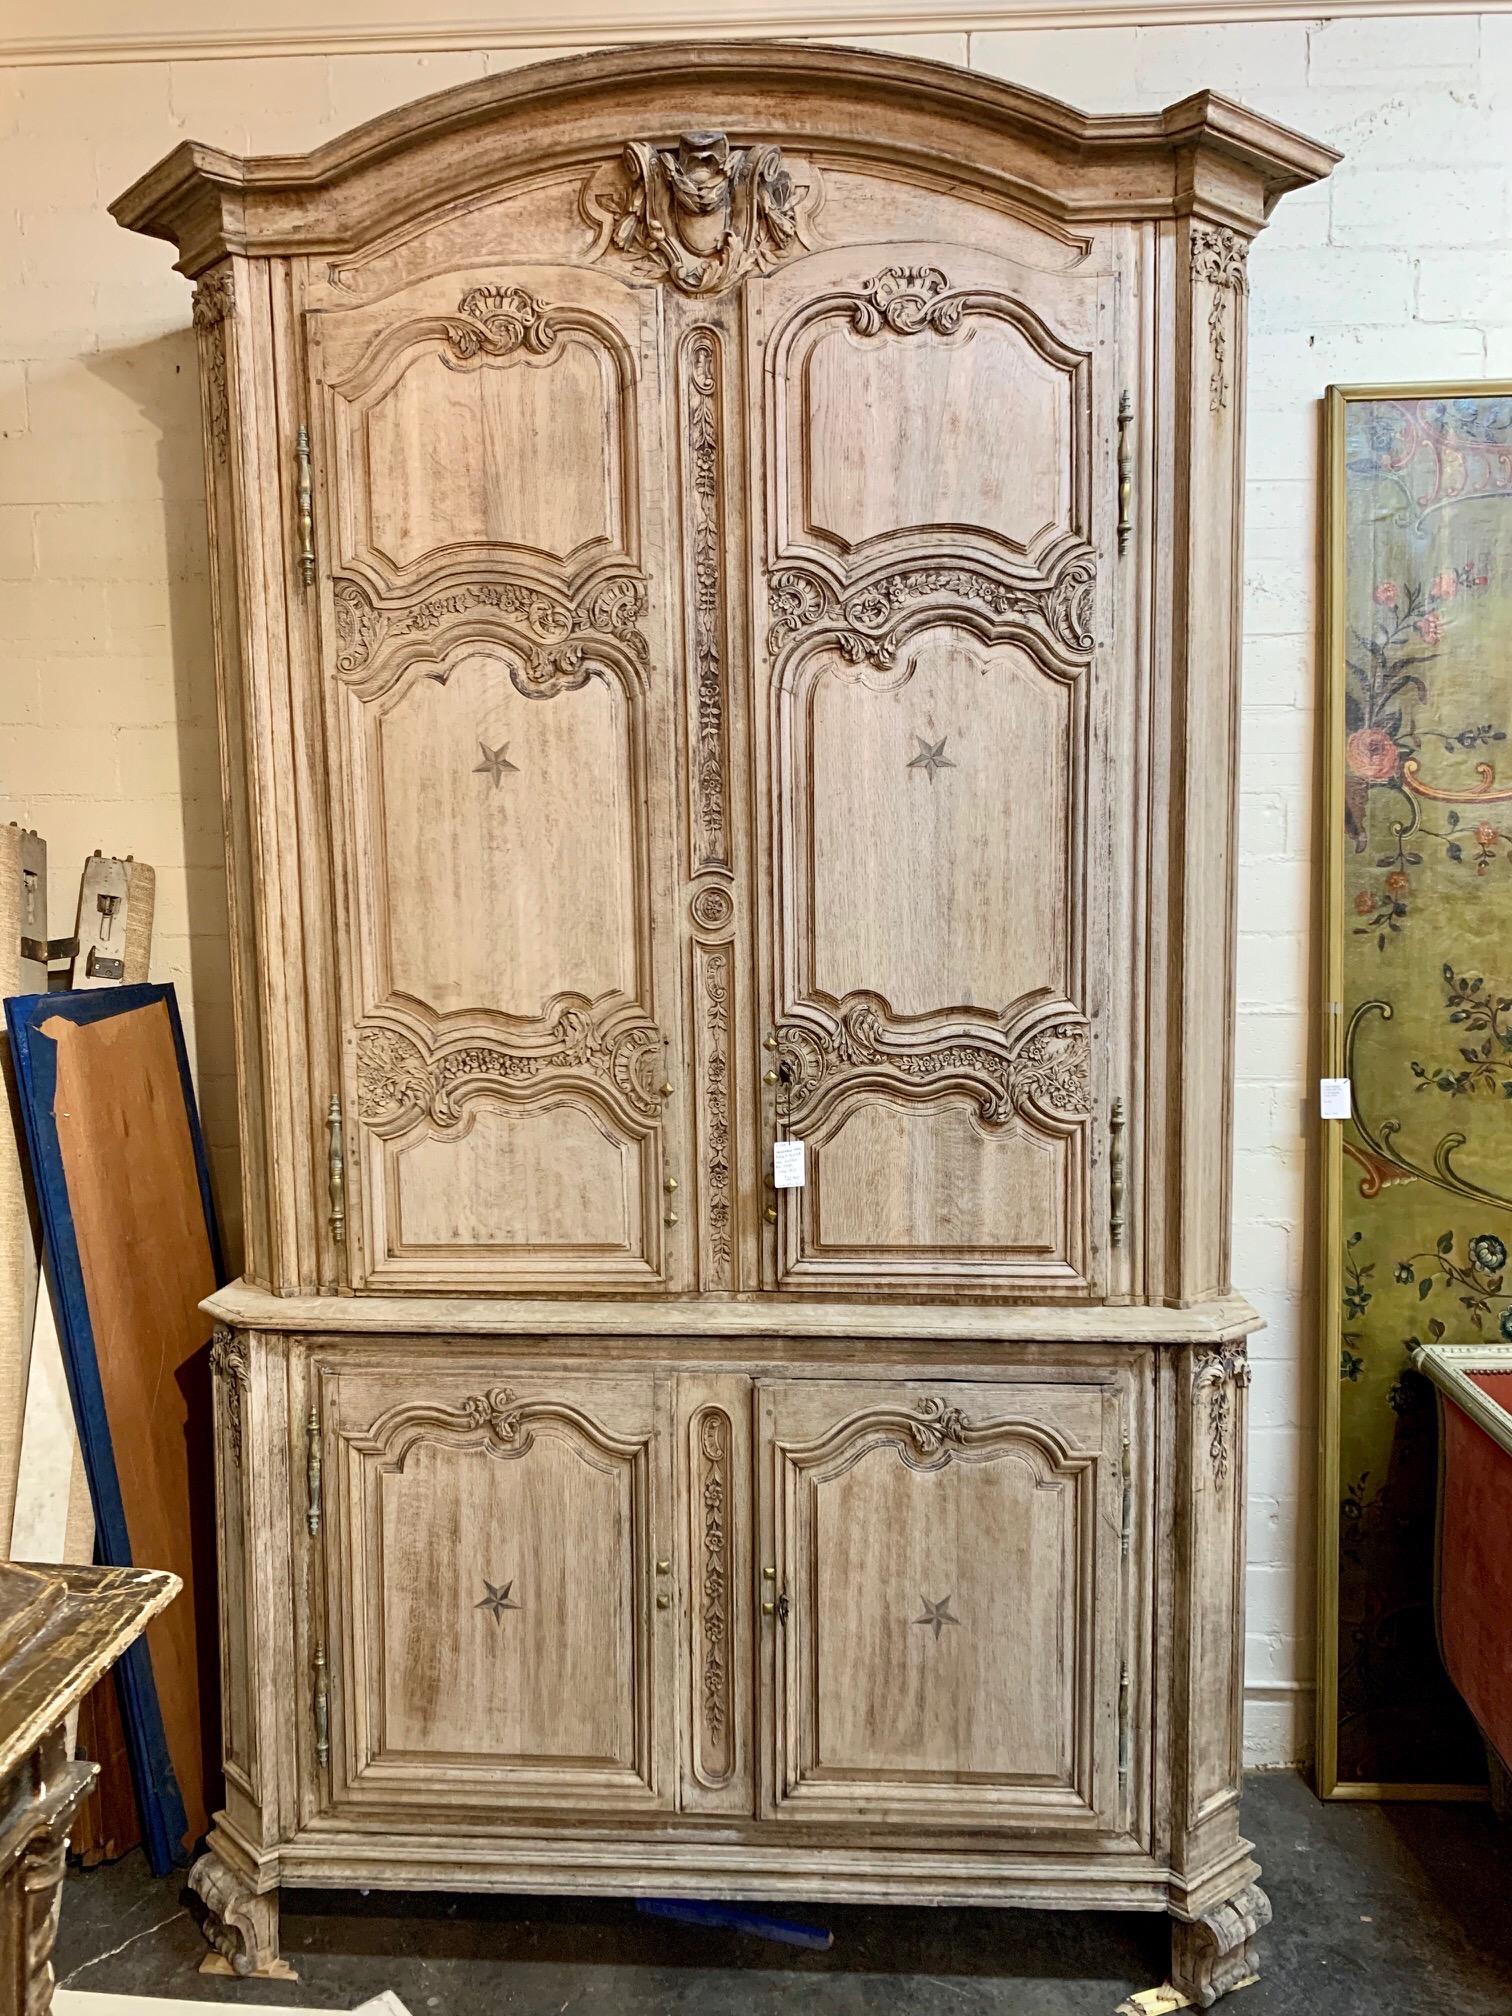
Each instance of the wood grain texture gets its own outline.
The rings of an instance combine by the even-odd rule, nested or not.
[[[206,1304],[226,1327],[219,1429],[229,1789],[199,1886],[242,1962],[271,1957],[282,1880],[1118,1905],[1173,1912],[1179,1976],[1202,2001],[1235,1981],[1265,1912],[1238,1820],[1245,1340],[1258,1321],[1227,1280],[1238,551],[1247,246],[1279,196],[1328,172],[1333,155],[1207,93],[1157,115],[1096,120],[984,78],[857,51],[723,43],[574,59],[460,87],[296,160],[181,147],[114,206],[122,223],[173,239],[198,296],[238,962],[250,1278]],[[806,1143],[807,1182],[777,1191],[770,1156],[783,1136]]]
[[[218,1773],[211,1590],[198,1549],[212,1517],[206,1323],[197,1305],[215,1283],[214,1263],[180,1082],[180,1067],[166,1004],[160,1001],[124,1014],[81,1023],[60,1015],[41,1020],[38,1031],[57,1046],[54,1118],[131,1552],[141,1565],[160,1565],[180,1578],[187,1598],[147,1633],[165,1735],[192,1842],[206,1828]],[[119,1143],[125,1154],[102,1153],[101,1143]]]

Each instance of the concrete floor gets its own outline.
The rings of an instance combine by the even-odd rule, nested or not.
[[[285,1891],[282,1951],[299,1972],[299,1984],[221,1980],[195,1973],[204,1949],[176,1879],[152,1880],[139,1856],[67,1880],[57,1958],[58,1979],[76,1988],[153,1993],[266,2007],[295,2004],[346,2009],[388,1987],[418,2016],[566,2016],[717,2016],[802,2008],[806,2016],[980,2016],[1109,2016],[1123,1997],[1166,1978],[1165,1920],[1146,1916],[837,1907],[786,1913],[833,1928],[833,1950],[818,1954],[644,1918],[628,1902]],[[1222,2005],[1249,2016],[1512,2016],[1512,1827],[1497,1826],[1486,1807],[1321,1805],[1294,1774],[1252,1776],[1244,1810],[1277,1921],[1261,1938],[1262,1981]]]

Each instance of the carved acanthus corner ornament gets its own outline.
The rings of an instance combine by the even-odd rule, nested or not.
[[[641,141],[628,142],[621,161],[600,167],[585,185],[579,202],[584,219],[598,234],[588,256],[597,259],[612,247],[635,260],[643,271],[664,272],[681,291],[694,296],[723,292],[751,271],[765,273],[809,241],[808,224],[818,205],[817,183],[795,184],[775,144],[733,147],[722,132],[694,132],[683,135],[672,149]]]
[[[387,1026],[363,1028],[357,1039],[356,1068],[359,1118],[386,1131],[399,1131],[423,1118],[442,1130],[459,1125],[468,1101],[531,1085],[549,1073],[572,1073],[597,1077],[616,1090],[634,1114],[653,1119],[664,1103],[659,1089],[665,1041],[654,1025],[641,1017],[620,1018],[613,1029],[599,1025],[585,996],[570,996],[553,1000],[547,1016],[521,1036],[518,1049],[491,1042],[472,1042],[428,1057],[411,1037]]]
[[[974,609],[1001,623],[1046,633],[1061,655],[1087,658],[1095,647],[1092,629],[1095,568],[1091,554],[1077,554],[1060,568],[1052,582],[1017,586],[963,565],[912,567],[881,577],[842,600],[820,576],[794,567],[774,573],[768,583],[769,610],[768,653],[775,658],[794,640],[814,636],[832,644],[849,664],[887,671],[895,666],[901,645],[899,625],[912,611],[926,606],[946,610],[952,605]]]
[[[1210,411],[1222,411],[1227,405],[1227,320],[1229,296],[1233,295],[1235,316],[1240,312],[1240,300],[1247,287],[1248,241],[1230,228],[1193,225],[1191,232],[1191,274],[1194,282],[1207,282],[1214,289],[1207,319],[1212,359],[1210,386]]]
[[[1231,1402],[1231,1389],[1247,1388],[1250,1383],[1250,1367],[1245,1340],[1240,1339],[1232,1343],[1197,1352],[1193,1383],[1194,1395],[1205,1390],[1208,1395],[1208,1453],[1215,1485],[1222,1486],[1228,1474],[1231,1458],[1231,1434],[1234,1412]]]
[[[935,1454],[947,1444],[963,1447],[969,1423],[961,1408],[938,1396],[927,1396],[917,1401],[916,1417],[909,1421],[908,1430],[918,1450],[926,1456]]]

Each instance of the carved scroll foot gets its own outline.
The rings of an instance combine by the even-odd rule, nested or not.
[[[204,1903],[206,1915],[202,1928],[209,1943],[237,1976],[283,1974],[278,1958],[278,1891],[256,1893],[213,1853],[203,1854],[189,1872],[188,1888]]]
[[[1171,1983],[1196,2007],[1208,2009],[1224,1994],[1257,1978],[1259,1970],[1254,1947],[1254,1936],[1272,1921],[1270,1901],[1257,1885],[1250,1884],[1231,1899],[1193,1921],[1173,1920]]]

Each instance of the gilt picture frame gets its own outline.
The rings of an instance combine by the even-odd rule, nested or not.
[[[1409,1361],[1414,1345],[1512,1334],[1512,714],[1512,382],[1330,387],[1325,398],[1322,749],[1325,891],[1320,1071],[1347,1084],[1348,1118],[1322,1119],[1319,1400],[1316,1789],[1328,1798],[1473,1799],[1486,1797],[1479,1736],[1439,1665],[1434,1625],[1437,1416],[1432,1390]]]

